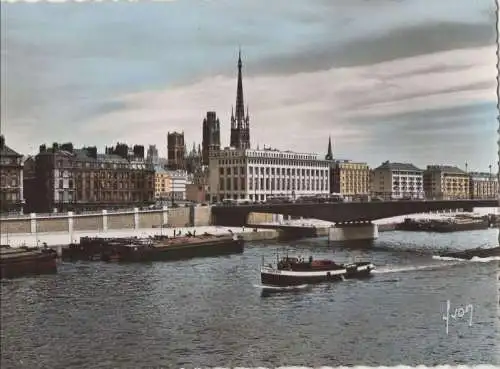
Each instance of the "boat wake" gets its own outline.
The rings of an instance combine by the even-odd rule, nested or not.
[[[464,262],[464,260],[459,260],[461,261],[456,261],[449,263],[435,264],[415,266],[416,265],[410,266],[389,266],[391,265],[382,266],[371,272],[374,274],[382,274],[393,273],[408,272],[421,270],[432,269],[437,269],[445,267],[450,267],[448,266],[459,264]]]
[[[470,259],[451,257],[434,255],[432,258],[436,260],[449,261],[471,262],[483,262],[485,263],[493,261],[500,261],[500,256],[483,257],[483,258],[475,256]]]
[[[278,286],[262,285],[258,285],[254,284],[253,286],[262,290],[277,291],[292,291],[304,289],[308,287],[311,285],[305,284],[293,286]]]

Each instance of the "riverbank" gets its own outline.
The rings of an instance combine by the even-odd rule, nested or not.
[[[70,243],[79,243],[80,237],[107,237],[111,238],[116,237],[145,237],[157,235],[167,235],[172,238],[175,232],[179,232],[184,235],[189,232],[197,234],[209,233],[216,235],[226,235],[232,232],[242,236],[245,241],[269,240],[278,238],[280,231],[265,229],[256,229],[244,227],[232,227],[201,226],[197,227],[161,228],[130,229],[102,231],[90,231],[74,232],[71,235],[67,232],[40,233],[34,234],[20,234],[2,235],[1,240],[1,244],[8,244],[12,247],[29,246],[39,246],[45,243],[49,246],[57,246],[66,245]]]

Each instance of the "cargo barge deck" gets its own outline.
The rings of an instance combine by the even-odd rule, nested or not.
[[[73,261],[82,260],[91,261],[126,262],[171,261],[185,259],[244,253],[244,241],[241,237],[234,235],[215,235],[205,234],[197,236],[192,235],[180,237],[157,236],[146,238],[98,238],[82,237],[79,244],[72,244],[67,248],[62,250],[62,259],[66,261]]]
[[[8,245],[0,245],[0,275],[2,279],[7,278],[12,278],[21,277],[29,275],[53,274],[57,273],[57,254],[54,250],[47,248],[42,249],[25,247],[13,248]]]

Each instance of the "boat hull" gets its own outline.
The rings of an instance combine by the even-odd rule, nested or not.
[[[314,284],[338,281],[346,279],[352,279],[367,278],[371,277],[371,273],[375,268],[373,264],[366,262],[361,263],[347,264],[340,268],[329,270],[314,270],[304,271],[282,270],[266,267],[261,267],[261,284],[269,286],[278,286],[282,287],[287,286],[298,286],[306,284]]]
[[[57,274],[57,254],[54,252],[27,251],[19,254],[19,255],[3,258],[0,262],[0,279],[6,279],[15,278],[32,275],[53,274]]]
[[[396,225],[395,229],[403,231],[413,231],[445,233],[465,231],[482,230],[490,228],[490,221],[486,218],[481,220],[466,222],[455,222],[433,221],[414,221],[404,222]]]
[[[440,254],[441,257],[451,257],[459,259],[469,260],[475,257],[482,258],[491,257],[495,257],[500,256],[500,247],[496,247],[494,248],[474,249],[462,251],[443,253]]]
[[[126,262],[168,261],[182,260],[203,257],[222,256],[226,255],[239,254],[243,253],[244,249],[244,242],[241,238],[236,240],[223,240],[219,241],[215,240],[210,242],[194,244],[185,244],[177,246],[168,246],[155,250],[154,248],[140,250],[142,249],[135,250],[131,248],[125,252],[122,252],[111,256],[115,261]],[[106,257],[102,260],[109,261]]]
[[[141,262],[164,261],[171,261],[203,257],[219,256],[244,253],[244,240],[241,238],[235,238],[231,236],[211,236],[207,237],[201,236],[174,240],[171,239],[159,240],[154,241],[154,245],[148,245],[140,244],[140,240],[136,239],[93,239],[85,241],[79,245],[70,245],[70,248],[63,251],[63,260],[72,261],[82,260],[89,261],[124,262]]]
[[[347,271],[345,269],[341,269],[329,271],[317,271],[313,272],[305,271],[296,271],[280,270],[268,268],[261,268],[261,284],[271,286],[298,286],[306,284],[315,284],[342,280]]]

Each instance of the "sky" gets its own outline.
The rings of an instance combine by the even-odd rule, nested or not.
[[[100,150],[117,142],[157,146],[161,155],[166,156],[167,132],[184,131],[188,148],[201,142],[201,124],[207,111],[216,111],[221,123],[221,141],[224,146],[229,144],[231,107],[235,105],[238,48],[242,50],[244,99],[249,108],[252,147],[270,146],[280,149],[325,154],[330,135],[335,158],[365,161],[374,168],[386,160],[412,163],[423,168],[429,164],[445,164],[485,171],[497,164],[497,134],[495,30],[495,6],[492,0],[178,0],[158,2],[47,3],[1,3],[1,130],[8,146],[26,155],[36,153],[40,144],[71,141],[76,146],[97,145]]]

